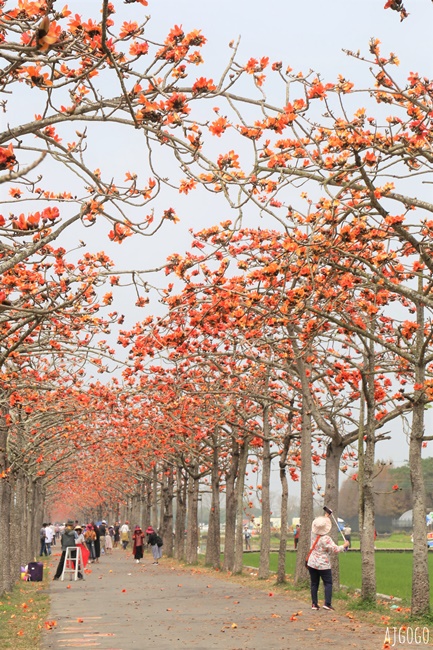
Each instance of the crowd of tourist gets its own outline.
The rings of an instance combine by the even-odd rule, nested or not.
[[[53,580],[57,580],[61,577],[64,567],[67,549],[71,547],[71,559],[75,561],[78,547],[80,549],[83,568],[92,563],[98,563],[102,555],[110,555],[117,546],[126,551],[130,545],[136,563],[140,563],[143,557],[145,546],[150,546],[153,558],[153,564],[157,565],[162,555],[163,540],[150,525],[145,534],[138,524],[131,530],[128,520],[121,524],[117,522],[112,525],[108,525],[106,519],[98,523],[92,521],[86,524],[81,524],[77,521],[69,520],[63,524],[44,523],[40,531],[40,555],[49,556],[52,552],[51,547],[60,544],[62,551],[57,569]],[[78,571],[78,578],[83,579],[82,572]]]

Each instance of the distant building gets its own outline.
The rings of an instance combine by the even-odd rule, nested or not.
[[[411,509],[402,514],[398,519],[399,525],[401,527],[412,527],[413,521],[413,510]]]

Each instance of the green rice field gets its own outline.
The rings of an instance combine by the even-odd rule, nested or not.
[[[379,551],[375,556],[376,566],[377,593],[400,598],[410,603],[412,576],[412,553]],[[350,552],[340,555],[340,583],[352,589],[361,588],[361,553]],[[259,553],[244,553],[244,565],[254,567],[259,567]],[[296,553],[286,553],[286,573],[289,575],[294,573],[296,558]],[[270,570],[276,572],[278,558],[277,553],[270,553]],[[433,553],[428,554],[430,580],[433,581]],[[431,603],[433,607],[433,597]]]

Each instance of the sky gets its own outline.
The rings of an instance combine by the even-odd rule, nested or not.
[[[373,36],[381,41],[384,56],[393,51],[401,59],[398,73],[404,79],[412,70],[428,77],[432,76],[431,30],[433,22],[433,4],[428,0],[406,0],[406,7],[410,14],[407,20],[401,22],[398,13],[383,8],[386,0],[331,0],[305,0],[299,3],[288,0],[220,0],[216,3],[209,0],[149,0],[149,7],[113,0],[117,13],[126,20],[142,20],[144,15],[152,16],[145,30],[150,39],[162,42],[173,25],[182,25],[185,31],[200,29],[208,41],[202,52],[206,63],[198,70],[198,75],[218,78],[231,53],[229,42],[240,40],[237,60],[245,62],[251,57],[268,56],[271,61],[282,61],[284,66],[290,65],[294,71],[307,72],[311,69],[320,74],[325,81],[334,81],[339,74],[366,88],[372,82],[368,66],[348,56],[343,49],[367,54],[369,41]],[[174,252],[184,253],[191,241],[189,230],[217,223],[230,217],[228,206],[218,199],[191,194],[186,197],[163,194],[162,201],[173,200],[181,221],[177,225],[169,224],[152,239],[130,238],[120,246],[113,244],[94,229],[85,234],[91,249],[104,249],[112,258],[118,267],[146,269],[162,266],[167,256]],[[122,149],[122,134],[112,132],[109,141],[101,138],[98,143],[98,154],[104,156],[114,168],[130,162],[131,169],[141,161],[139,145],[133,146],[125,153]],[[407,445],[403,431],[394,434],[392,443],[383,443],[377,450],[377,458],[392,459],[397,466],[407,459]],[[69,7],[73,13],[98,16],[101,4],[98,0],[70,0]],[[125,311],[130,321],[144,318],[150,311],[130,309],[130,301],[126,300],[117,310]],[[165,287],[166,278],[153,275],[149,278]],[[71,236],[80,237],[78,231]]]

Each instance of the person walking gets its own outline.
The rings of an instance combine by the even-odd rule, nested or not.
[[[75,545],[81,549],[81,554],[83,567],[86,567],[90,557],[90,553],[86,543],[83,531],[83,527],[79,525],[74,528],[76,535]]]
[[[48,524],[45,528],[45,547],[46,555],[51,555],[51,545],[53,541],[54,534],[50,524]]]
[[[120,533],[120,542],[121,540],[123,550],[127,550],[126,549],[129,543],[129,534],[130,536],[129,522],[125,520],[125,523],[121,526],[119,531]]]
[[[140,561],[143,557],[143,550],[145,534],[143,532],[140,526],[137,525],[134,530],[132,537],[133,543],[133,553],[136,563],[140,563]]]
[[[112,553],[113,545],[113,535],[112,537],[113,527],[111,526],[106,528],[105,541],[105,551],[108,555]]]
[[[148,538],[147,544],[151,546],[152,553],[154,561],[152,564],[157,565],[159,564],[158,560],[162,557],[162,547],[163,543],[161,538],[156,533],[152,526],[149,526],[146,531]]]
[[[113,536],[113,547],[116,549],[120,541],[120,526],[119,522],[115,522],[113,529],[114,533]]]
[[[294,548],[296,551],[298,546],[300,534],[300,524],[298,524],[295,526],[294,535]]]
[[[47,556],[46,543],[46,530],[47,524],[43,523],[41,528],[40,531],[40,551],[39,555],[42,556],[44,555]]]
[[[89,551],[90,555],[89,563],[96,561],[95,546],[96,534],[93,528],[92,524],[88,524],[84,533],[85,542]]]
[[[245,549],[246,550],[248,551],[251,550],[251,543],[250,545],[251,534],[250,530],[247,525],[244,528]]]
[[[100,546],[102,556],[104,553],[105,555],[105,540],[107,529],[108,529],[106,520],[102,520],[98,528],[99,530]]]
[[[75,547],[77,535],[74,529],[74,522],[71,520],[69,520],[66,525],[63,533],[61,538],[62,552],[53,580],[57,580],[62,576],[65,561],[66,551],[67,547]],[[80,572],[78,574],[78,578],[80,579],[84,578]],[[72,554],[75,552],[71,552]]]
[[[326,610],[334,610],[332,603],[332,573],[330,559],[330,553],[338,553],[346,550],[349,546],[349,542],[345,541],[342,546],[338,546],[329,535],[332,526],[332,522],[327,514],[315,518],[312,523],[311,536],[311,546],[306,561],[308,570],[310,574],[310,581],[312,604],[312,610],[319,610],[318,599],[318,591],[321,578],[324,585],[325,597],[325,601],[323,607]]]
[[[95,562],[99,564],[99,559],[101,555],[101,539],[100,532],[99,528],[94,521],[91,522],[95,535],[94,545],[95,549]]]
[[[117,548],[120,542],[120,522],[115,522],[115,523],[113,527],[113,548]]]

